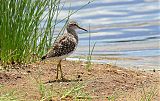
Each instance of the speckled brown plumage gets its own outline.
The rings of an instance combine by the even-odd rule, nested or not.
[[[61,67],[61,63],[62,59],[66,58],[66,57],[72,53],[73,53],[77,46],[78,42],[78,35],[76,33],[75,29],[79,28],[80,29],[87,31],[88,30],[82,29],[84,28],[79,27],[77,23],[73,21],[74,22],[69,22],[66,28],[67,32],[67,33],[64,34],[58,38],[55,42],[53,46],[42,58],[42,60],[49,58],[54,58],[58,60],[59,60],[59,62],[57,66],[57,72],[56,79],[58,79],[58,72],[60,69],[61,75],[61,79],[64,80],[63,77],[62,69]]]
[[[65,34],[57,40],[53,46],[48,52],[46,55],[46,58],[56,58],[65,56],[65,58],[68,54],[69,55],[75,50],[78,43],[78,35],[76,39],[72,34],[70,35]]]

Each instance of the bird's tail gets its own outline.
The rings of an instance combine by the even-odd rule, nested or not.
[[[45,56],[42,56],[41,60],[42,60],[46,59],[47,55],[43,55]]]

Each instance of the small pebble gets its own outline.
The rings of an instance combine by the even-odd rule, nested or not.
[[[80,78],[81,76],[82,75],[77,75],[77,78]]]
[[[27,73],[31,73],[30,69],[29,71],[28,69]]]
[[[66,65],[63,65],[64,68]]]
[[[86,64],[81,64],[81,66],[86,66]]]
[[[155,72],[155,69],[153,69],[153,72]]]
[[[21,78],[21,76],[17,76],[17,78]]]
[[[91,75],[91,72],[89,72],[88,75]]]

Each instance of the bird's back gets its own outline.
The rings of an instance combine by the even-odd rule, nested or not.
[[[42,60],[48,58],[59,58],[63,59],[64,58],[72,53],[73,53],[74,49],[75,50],[78,43],[78,36],[77,39],[74,35],[70,34],[66,34],[66,33],[64,34],[56,40],[53,46],[48,52],[45,56],[42,57]]]

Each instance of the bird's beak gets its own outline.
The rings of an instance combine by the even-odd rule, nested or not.
[[[79,26],[77,26],[78,28],[83,30],[87,32],[89,31]]]

